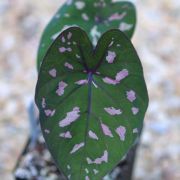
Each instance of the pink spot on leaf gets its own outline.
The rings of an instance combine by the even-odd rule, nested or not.
[[[83,85],[88,84],[88,80],[80,80],[74,83],[78,85]]]
[[[104,108],[105,111],[109,114],[113,116],[115,115],[119,115],[123,113],[122,112],[120,109],[116,109],[113,107],[107,107],[109,108]]]
[[[134,134],[138,133],[138,129],[136,128],[134,128],[133,131]]]
[[[80,112],[80,108],[79,107],[75,107],[75,109],[74,107],[72,111],[67,113],[66,118],[65,118],[59,122],[59,126],[62,127],[68,126],[69,125],[73,122],[77,120],[80,116],[79,114]]]
[[[82,13],[82,18],[86,21],[90,20],[89,19],[88,15],[86,13]]]
[[[67,36],[68,39],[70,40],[72,36],[72,33],[70,31]]]
[[[90,164],[102,164],[103,162],[107,163],[108,161],[108,154],[107,150],[105,150],[103,155],[101,156],[103,157],[98,158],[97,157],[94,161],[89,158],[87,158],[87,163]]]
[[[52,69],[49,71],[49,75],[55,78],[57,73],[56,69]]]
[[[131,109],[133,114],[135,115],[139,112],[139,108],[133,107]]]
[[[44,111],[46,116],[49,117],[55,116],[54,115],[56,110],[52,110],[48,109]]]
[[[81,148],[84,147],[85,143],[83,142],[79,144],[77,144],[75,145],[70,153],[71,154],[75,153],[77,151]]]
[[[65,49],[69,52],[71,52],[73,50],[70,48]]]
[[[126,92],[128,93],[125,95],[127,95],[127,99],[131,102],[133,102],[136,98],[136,93],[132,90]]]
[[[108,84],[113,85],[119,84],[117,83],[119,82],[115,80],[108,77],[104,77],[106,78],[103,78],[103,81]]]
[[[131,28],[132,30],[133,24],[130,24],[123,22],[121,22],[119,26],[119,29],[122,31],[129,31]]]
[[[61,47],[60,49],[59,47],[59,51],[62,53],[63,53],[67,50],[66,49],[65,47]]]
[[[117,128],[116,131],[116,132],[119,136],[121,141],[124,141],[125,140],[126,128],[122,126],[121,126]]]
[[[80,59],[80,57],[77,53],[76,56],[76,58]]]
[[[93,139],[98,140],[98,138],[96,134],[90,130],[89,133],[89,137]]]
[[[103,132],[106,136],[113,137],[112,133],[108,126],[102,123],[101,124],[101,125]]]
[[[64,93],[65,88],[68,86],[65,82],[61,81],[60,83],[59,81],[58,90],[57,88],[56,93],[59,95],[57,96],[62,96]]]
[[[62,53],[67,52],[65,51],[71,52],[73,50],[70,48],[61,47],[60,49],[59,47],[59,51]]]
[[[85,167],[85,171],[88,175],[89,171],[87,168],[86,169]]]
[[[127,77],[129,73],[128,74],[128,70],[124,69],[123,70],[117,73],[115,79],[114,79],[107,77],[103,78],[103,81],[108,84],[115,85],[120,83],[120,81]]]
[[[116,57],[116,53],[111,51],[108,51],[108,57],[107,55],[106,59],[108,63],[113,63]]]
[[[95,159],[94,163],[95,161],[95,164],[101,164],[102,162],[106,162],[107,164],[108,160],[108,152],[106,151],[104,151],[104,155],[102,157]]]
[[[61,132],[60,137],[67,138],[67,139],[71,139],[72,137],[71,133],[68,131],[64,133],[62,133]]]
[[[87,176],[86,175],[85,180],[89,180],[91,179]]]
[[[94,162],[89,158],[87,158],[87,162],[88,164],[92,164]]]
[[[93,84],[95,88],[98,88],[97,84],[93,81],[92,80],[92,84]]]
[[[110,42],[109,47],[111,47],[113,45],[114,41],[111,41],[111,44]]]
[[[42,98],[42,107],[43,109],[47,107],[46,106],[45,98]]]
[[[127,69],[123,69],[123,70],[118,73],[117,73],[116,77],[116,81],[120,82],[122,79],[126,78],[129,74]]]
[[[61,39],[64,44],[65,42],[66,41],[64,36],[62,36],[62,39]]]
[[[74,69],[72,65],[67,62],[63,65],[69,69],[73,70]]]
[[[124,12],[122,14],[116,13],[112,14],[109,18],[109,21],[119,20],[123,19],[126,15],[128,13]]]
[[[94,174],[96,175],[99,171],[95,169],[93,169]]]
[[[47,134],[51,133],[50,132],[50,130],[46,129],[43,131]]]

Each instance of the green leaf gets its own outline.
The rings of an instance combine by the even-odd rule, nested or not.
[[[78,0],[69,0],[66,4],[62,6],[54,16],[46,28],[42,36],[38,52],[38,56],[37,65],[39,70],[43,57],[55,38],[59,35],[61,31],[71,26],[77,26],[83,28],[86,32],[92,41],[94,46],[97,42],[102,33],[103,33],[110,29],[118,28],[126,34],[130,38],[132,37],[134,30],[136,22],[136,11],[134,5],[130,2],[126,1],[118,2],[112,2],[112,0],[106,0],[102,1],[96,0],[86,0],[82,1]]]
[[[66,176],[74,180],[85,179],[89,179],[98,180],[109,172],[122,158],[128,151],[134,143],[139,134],[138,133],[142,127],[144,117],[148,104],[148,96],[143,74],[141,63],[133,46],[128,38],[120,30],[111,30],[105,33],[100,39],[95,49],[84,31],[76,27],[72,27],[62,32],[49,49],[44,59],[42,64],[36,89],[36,103],[40,112],[40,121],[43,133],[48,147],[57,165]]]

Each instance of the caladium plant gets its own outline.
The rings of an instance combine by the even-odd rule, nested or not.
[[[131,2],[125,1],[103,0],[68,0],[57,12],[52,19],[46,28],[42,36],[38,52],[37,62],[38,70],[39,70],[42,61],[44,56],[45,56],[46,52],[52,43],[60,33],[63,30],[70,26],[77,26],[83,28],[87,33],[89,37],[92,41],[94,46],[96,45],[97,41],[103,33],[110,29],[115,28],[122,30],[130,39],[132,36],[135,28],[136,20],[136,11],[134,6]]]
[[[42,63],[37,84],[35,100],[40,112],[40,122],[45,140],[50,151],[58,167],[68,179],[79,180],[99,180],[115,167],[133,145],[138,137],[143,124],[144,117],[148,104],[148,95],[144,79],[142,66],[137,54],[131,42],[124,33],[119,30],[115,29],[110,30],[103,34],[99,40],[96,47],[94,47],[85,31],[77,27],[72,27],[63,31],[54,41],[47,52]]]

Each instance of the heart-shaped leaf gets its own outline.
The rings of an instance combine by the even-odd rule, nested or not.
[[[95,50],[87,35],[81,28],[74,27],[66,30],[61,33],[49,49],[44,59],[42,64],[36,89],[36,100],[40,113],[40,121],[43,133],[48,147],[58,166],[67,177],[74,179],[89,179],[98,180],[111,170],[122,158],[128,151],[135,141],[142,126],[144,117],[148,104],[148,96],[144,79],[141,63],[129,39],[120,30],[111,30],[105,33],[100,39]]]
[[[98,42],[97,41],[101,35],[103,33],[110,29],[114,28],[118,28],[126,34],[130,39],[132,36],[134,31],[136,20],[136,13],[134,5],[130,2],[126,1],[119,2],[115,2],[111,0],[102,0],[104,1],[96,0],[68,0],[66,4],[62,6],[55,15],[50,22],[46,28],[42,36],[39,48],[38,55],[38,62],[37,60],[38,70],[39,70],[40,65],[45,54],[55,38],[59,35],[62,30],[70,26],[77,26],[83,28],[88,34],[94,45]]]

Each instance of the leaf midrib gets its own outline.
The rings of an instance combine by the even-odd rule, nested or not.
[[[93,75],[94,74],[90,73],[88,75],[88,101],[87,112],[86,125],[85,129],[86,128],[85,132],[84,143],[84,155],[82,157],[80,170],[79,177],[80,178],[83,166],[83,162],[86,152],[87,139],[89,127],[89,122],[91,113],[92,99],[92,87]]]

